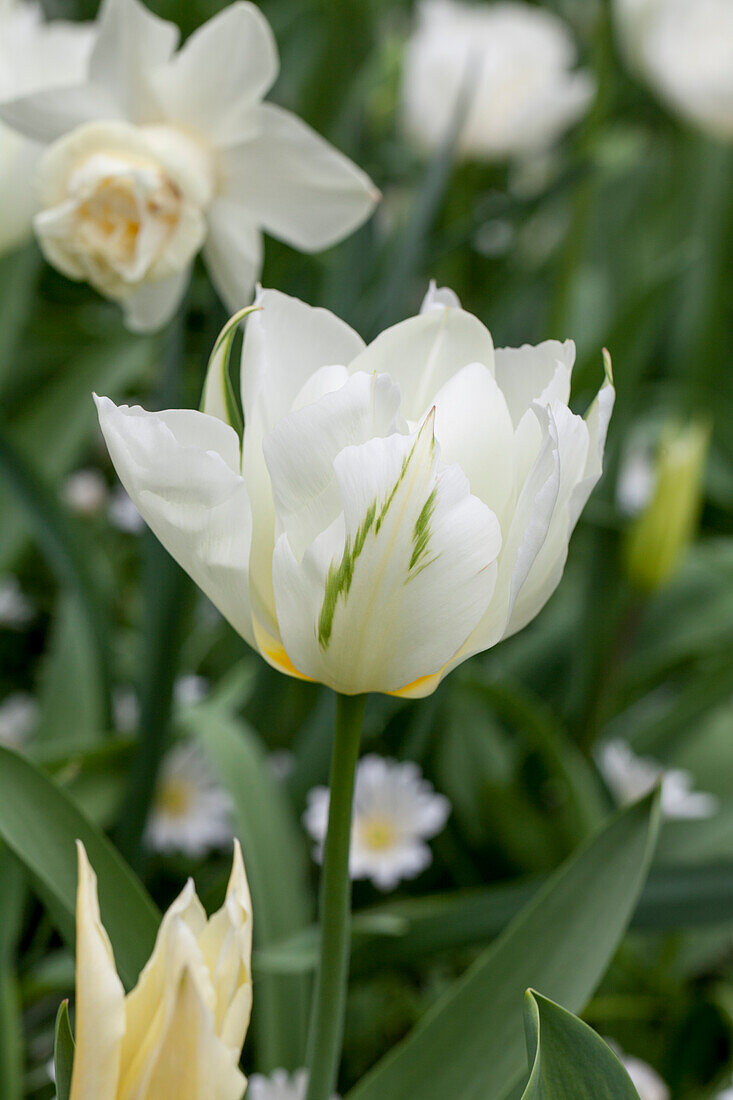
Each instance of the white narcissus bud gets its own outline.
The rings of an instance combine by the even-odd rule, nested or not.
[[[586,71],[574,69],[578,55],[569,29],[557,15],[519,0],[482,4],[448,0],[422,0],[418,10],[418,23],[406,50],[402,95],[402,118],[407,135],[423,148],[434,149],[448,138],[462,93],[468,97],[467,117],[458,138],[458,154],[488,160],[511,158],[547,149],[584,114],[594,94],[594,80]]]
[[[726,141],[733,141],[733,5],[727,0],[636,0],[615,0],[616,22],[624,50],[631,64],[673,111],[716,138]]]
[[[82,845],[78,844],[79,879],[77,897],[76,1040],[70,1100],[159,1100],[163,1097],[185,1097],[189,1100],[240,1100],[247,1082],[238,1064],[249,1021],[252,997],[251,972],[252,917],[250,897],[239,844],[235,842],[233,867],[223,907],[208,920],[190,881],[164,916],[152,955],[133,990],[126,997],[116,970],[111,944],[101,921],[96,880]]]
[[[3,0],[0,4],[0,103],[46,88],[75,82],[82,78],[93,43],[93,25],[86,23],[75,23],[58,20],[48,22],[44,21],[41,5],[30,0]],[[0,123],[0,254],[31,237],[31,223],[35,206],[32,182],[41,148]]]
[[[203,412],[180,410],[150,413],[97,398],[101,426],[115,467],[128,493],[156,535],[240,634],[276,668],[350,694],[374,691],[414,696],[430,694],[454,666],[518,630],[537,614],[561,580],[571,532],[601,471],[603,448],[614,397],[610,374],[585,420],[568,409],[574,344],[549,341],[536,347],[495,350],[489,331],[450,294],[430,288],[422,313],[387,330],[369,345],[334,315],[270,290],[260,292],[244,338],[241,379],[245,427],[242,441],[220,354],[227,339],[218,341],[206,385]]]
[[[155,330],[171,317],[185,292],[193,259],[200,249],[219,294],[233,311],[248,302],[262,263],[262,230],[308,252],[328,247],[352,232],[369,215],[379,195],[365,174],[290,112],[262,101],[277,77],[279,62],[271,28],[255,4],[237,0],[201,27],[177,50],[178,28],[152,14],[139,0],[103,0],[85,83],[0,102],[0,116],[21,134],[48,145],[39,177],[40,209],[34,224],[46,257],[70,278],[90,281],[103,295],[121,302],[128,327],[140,331]]]

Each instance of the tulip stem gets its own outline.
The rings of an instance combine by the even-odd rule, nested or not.
[[[331,763],[329,817],[324,852],[320,896],[320,958],[313,999],[308,1052],[309,1082],[306,1100],[330,1100],[336,1085],[342,1042],[350,951],[351,891],[349,860],[354,783],[366,696],[337,695],[334,745]]]

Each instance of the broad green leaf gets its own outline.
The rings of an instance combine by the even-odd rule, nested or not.
[[[0,835],[31,873],[61,932],[69,943],[74,943],[76,884],[77,880],[75,841],[81,839],[98,878],[102,919],[111,939],[120,976],[128,988],[134,983],[152,950],[159,922],[159,913],[142,885],[104,834],[86,819],[66,794],[49,778],[26,759],[6,747],[0,746]]]
[[[305,889],[302,840],[286,800],[272,776],[265,753],[256,734],[246,723],[224,712],[220,707],[203,705],[192,709],[182,722],[201,742],[221,782],[231,793],[235,804],[237,833],[242,844],[255,912],[254,932],[256,948],[263,948],[308,926],[311,914]],[[259,1065],[266,1071],[282,1066],[293,1069],[302,1065],[305,1053],[308,987],[303,977],[264,975],[257,984],[257,1009],[254,1021]]]
[[[40,680],[40,694],[41,712],[39,725],[34,734],[34,742],[56,743],[60,747],[65,744],[71,730],[76,741],[90,743],[101,736],[105,726],[104,702],[100,694],[96,663],[96,650],[78,601],[62,595],[57,606],[48,648],[44,658]]]
[[[0,1096],[5,1100],[22,1100],[24,1052],[21,997],[19,992],[16,960],[27,891],[23,869],[12,854],[5,847],[0,845]]]
[[[522,1100],[640,1100],[625,1069],[613,1052],[591,1028],[568,1011],[529,989],[525,997],[525,1025],[531,1072]]]
[[[68,1006],[68,1000],[64,1000],[60,1006],[56,1017],[54,1047],[54,1063],[57,1100],[69,1100],[71,1088],[71,1081],[75,1046],[69,1019]]]
[[[525,1065],[522,1035],[522,999],[526,988],[540,986],[553,998],[568,1005],[571,1011],[579,1011],[590,996],[604,972],[633,913],[651,859],[658,821],[658,799],[655,793],[615,816],[599,835],[563,864],[493,945],[480,956],[461,979],[445,993],[409,1035],[349,1093],[349,1100],[402,1100],[406,1096],[420,1096],[421,1100],[438,1100],[459,1094],[463,1100],[507,1097],[520,1081]]]

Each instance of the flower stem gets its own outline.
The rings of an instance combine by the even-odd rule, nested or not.
[[[320,899],[320,919],[321,929],[320,958],[313,1001],[308,1052],[309,1082],[306,1100],[330,1100],[336,1084],[342,1041],[350,950],[351,888],[349,873],[349,858],[354,782],[366,696],[338,696],[336,702],[335,736],[331,763],[329,817],[324,852]]]

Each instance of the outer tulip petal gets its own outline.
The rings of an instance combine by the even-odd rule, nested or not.
[[[480,363],[474,363],[465,367],[445,383],[434,398],[436,413],[435,430],[445,464],[457,462],[470,481],[471,492],[484,502],[501,519],[514,489],[514,465],[513,460],[514,430],[504,397],[489,369]]]
[[[101,921],[97,893],[97,879],[89,864],[83,845],[77,841],[78,861],[76,982],[76,1047],[70,1096],[71,1100],[117,1100],[121,1049],[124,1030],[124,991],[117,974],[110,942]]]
[[[264,441],[264,452],[271,481],[276,511],[281,529],[287,532],[291,550],[299,560],[308,546],[339,516],[343,506],[334,466],[335,457],[347,446],[362,444],[375,437],[384,437],[396,433],[400,399],[399,390],[387,375],[376,376],[357,373],[334,392],[327,393],[318,401],[297,410],[282,419]]]
[[[176,993],[168,1009],[165,1033],[160,1045],[155,1062],[140,1091],[135,1095],[134,1100],[162,1100],[169,1097],[176,1100],[199,1100],[204,1096],[209,1100],[241,1100],[246,1084],[246,1079],[238,1067],[238,1059],[233,1057],[215,1032],[213,1014],[201,997],[197,982],[192,971],[186,967],[181,975]]]
[[[450,288],[444,287],[438,287],[435,280],[431,280],[428,289],[421,305],[420,313],[424,313],[434,309],[454,308],[461,309],[461,304],[459,298]]]
[[[247,322],[242,358],[242,400],[246,419],[253,411],[255,401],[261,397],[267,431],[274,426],[276,420],[289,412],[297,396],[311,376],[323,366],[348,365],[364,348],[364,342],[357,333],[327,309],[314,307],[274,290],[259,290],[255,304],[260,308]]]
[[[477,318],[460,309],[446,307],[442,309],[432,309],[389,328],[379,335],[351,365],[351,370],[390,375],[399,386],[403,398],[402,413],[409,421],[418,422],[431,407],[433,395],[454,375],[469,363],[481,363],[493,374],[493,343],[490,333]]]
[[[97,398],[100,423],[113,463],[126,490],[157,537],[242,636],[254,646],[248,591],[248,567],[252,529],[250,505],[244,481],[239,472],[239,441],[235,431],[215,417],[192,411],[148,413],[139,408],[117,407],[106,398]]]
[[[104,0],[98,24],[99,29],[89,66],[89,82],[96,92],[117,105],[118,111],[112,117],[122,117],[137,123],[157,121],[157,109],[149,83],[150,72],[167,63],[175,51],[179,38],[179,31],[176,25],[157,16],[139,0]]]
[[[216,1002],[215,1013],[216,1032],[237,1058],[243,1046],[248,1026],[252,1002],[251,956],[253,923],[251,899],[239,842],[235,839],[233,865],[224,904],[220,910],[212,916],[199,938],[199,945],[213,982]]]
[[[195,31],[169,64],[154,76],[154,88],[168,119],[204,133],[215,145],[240,140],[249,136],[247,130],[260,128],[250,117],[253,105],[268,92],[277,75],[279,64],[277,48],[270,25],[255,5],[239,0],[224,9]]]
[[[456,465],[440,471],[431,416],[415,435],[373,439],[361,446],[345,448],[334,461],[345,514],[315,541],[299,565],[284,534],[277,542],[273,563],[274,586],[278,618],[286,651],[297,669],[344,693],[400,690],[418,678],[438,672],[461,645],[487,607],[493,591],[500,540],[499,523],[487,507],[469,493],[468,481]]]
[[[269,102],[255,108],[259,131],[256,136],[228,149],[223,163],[222,192],[241,201],[267,232],[304,251],[315,251],[329,247],[355,230],[371,213],[379,193],[364,172],[293,114]]]
[[[216,198],[207,211],[209,232],[203,249],[204,258],[214,286],[228,310],[235,312],[249,304],[255,284],[261,272],[263,260],[263,247],[262,236],[246,208],[232,199]]]
[[[544,406],[555,400],[568,404],[570,393],[571,374],[575,359],[576,350],[574,342],[570,340],[561,343],[552,339],[535,346],[525,345],[519,348],[498,348],[495,353],[496,379],[504,395],[515,426],[519,424],[523,416],[535,401]]]

